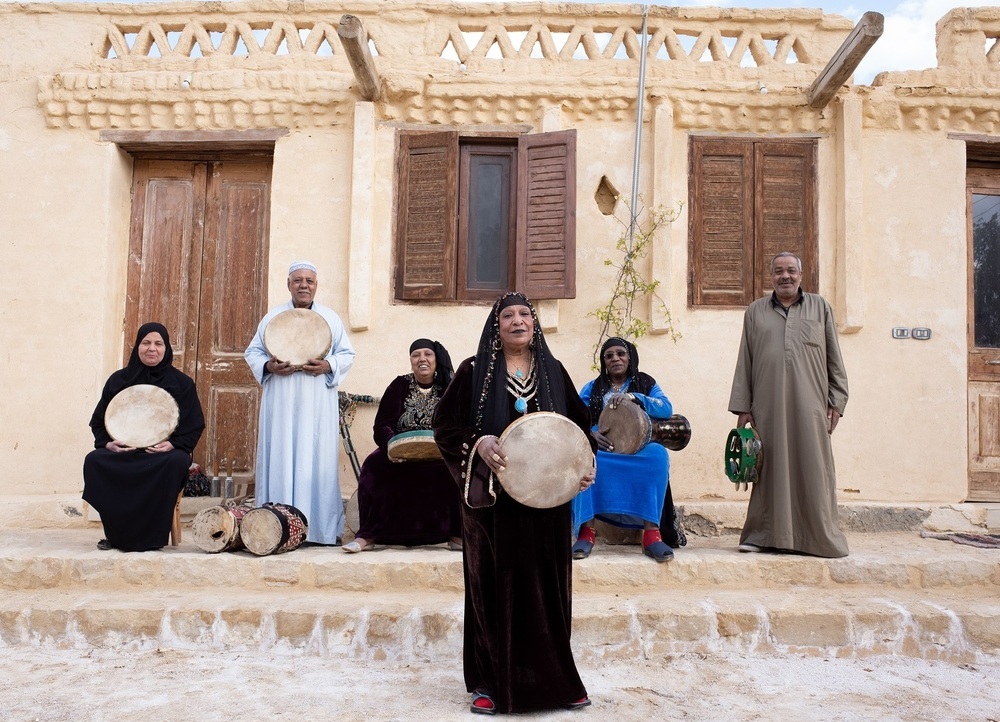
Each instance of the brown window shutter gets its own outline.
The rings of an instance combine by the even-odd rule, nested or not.
[[[816,183],[815,140],[779,142],[759,142],[755,144],[755,195],[755,233],[756,241],[755,298],[773,291],[769,265],[772,258],[779,252],[790,251],[801,258],[803,267],[802,286],[805,291],[818,292],[818,270],[816,244]]]
[[[690,207],[691,269],[690,299],[693,305],[745,305],[753,298],[753,144],[750,140],[691,138],[690,154]]]
[[[451,300],[455,293],[455,276],[458,158],[458,134],[454,132],[434,133],[404,133],[400,134],[397,173],[398,189],[396,243],[396,297],[405,300],[418,299]]]
[[[518,179],[516,261],[516,288],[534,299],[574,298],[575,294],[576,148],[576,130],[521,136],[518,146]]]

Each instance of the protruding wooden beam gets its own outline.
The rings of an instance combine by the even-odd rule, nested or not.
[[[868,51],[882,34],[884,26],[884,18],[881,13],[866,12],[811,86],[808,95],[808,105],[813,109],[823,109],[836,94],[845,81],[851,76]]]
[[[346,14],[341,17],[337,32],[359,85],[362,97],[368,101],[377,101],[381,95],[381,82],[374,61],[367,43],[367,36],[359,18],[350,14]]]

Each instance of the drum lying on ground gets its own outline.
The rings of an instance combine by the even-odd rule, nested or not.
[[[535,412],[513,421],[504,431],[499,440],[507,460],[505,468],[497,473],[500,483],[510,496],[524,505],[536,508],[551,508],[570,501],[579,491],[580,481],[594,465],[594,456],[586,434],[568,418],[554,412]]]
[[[614,453],[633,454],[639,451],[649,443],[651,438],[651,423],[648,415],[639,405],[631,401],[625,401],[614,407],[606,405],[599,418],[598,425],[598,430],[606,436],[612,443]]]
[[[440,451],[435,441],[432,430],[416,430],[398,434],[389,440],[387,446],[387,454],[390,459],[401,461],[418,461],[438,459],[442,458]]]
[[[157,386],[146,384],[139,384],[124,389],[114,396],[108,405],[105,414],[105,427],[111,438],[132,447],[141,448],[150,447],[169,438],[177,426],[179,418],[179,410],[176,402],[169,392]]]
[[[240,534],[246,549],[259,556],[282,553],[296,549],[306,538],[308,531],[308,525],[305,515],[294,506],[278,503],[266,503],[260,507],[253,509],[246,513],[240,525]]]
[[[244,548],[240,532],[240,522],[250,510],[248,506],[225,506],[219,505],[200,510],[193,520],[191,529],[193,540],[196,546],[208,553],[216,553],[240,550]]]
[[[676,414],[666,419],[651,420],[652,428],[651,440],[673,451],[680,451],[687,446],[691,438],[691,425],[686,417]]]
[[[301,367],[311,359],[323,359],[332,347],[332,335],[328,322],[318,313],[306,308],[296,308],[283,311],[272,318],[264,330],[263,341],[268,353],[280,361],[287,362],[296,367]]]

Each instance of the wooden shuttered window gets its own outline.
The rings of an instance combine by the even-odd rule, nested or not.
[[[523,136],[519,141],[518,170],[518,197],[517,268],[516,287],[532,298],[575,298],[575,245],[576,205],[575,152],[576,130]]]
[[[460,138],[457,133],[401,133],[397,161],[396,298],[402,300],[455,300],[492,299],[504,290],[518,289],[535,299],[568,298],[575,297],[575,130],[502,139],[492,138]],[[510,258],[506,284],[497,289],[492,281],[477,286],[483,273],[481,264],[475,272],[470,262],[485,257],[481,236],[472,237],[470,230],[483,227],[463,216],[478,207],[468,199],[480,197],[478,188],[470,192],[469,149],[477,144],[480,148],[506,146],[516,153],[516,187],[507,202],[509,216],[516,219],[516,233],[498,232],[496,243],[509,244],[505,252],[496,256]]]
[[[778,252],[789,251],[799,256],[803,263],[803,290],[815,292],[818,286],[816,227],[816,140],[793,140],[692,138],[690,148],[690,269],[689,300],[694,305],[721,306],[746,305],[772,290],[769,262]]]
[[[458,157],[458,134],[453,132],[435,133],[401,134],[397,158],[398,198],[397,233],[397,263],[396,296],[405,300],[447,300],[455,297],[455,269]]]

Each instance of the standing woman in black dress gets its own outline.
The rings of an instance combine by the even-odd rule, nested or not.
[[[202,408],[192,379],[172,366],[173,355],[167,329],[159,323],[146,323],[139,328],[127,367],[110,375],[90,422],[95,440],[95,449],[86,456],[83,467],[84,485],[83,499],[99,512],[106,537],[98,542],[98,548],[140,551],[159,549],[167,544],[177,497],[187,480],[193,451],[205,427]],[[105,412],[112,399],[122,390],[140,384],[150,384],[166,390],[178,404],[179,423],[168,439],[144,449],[133,448],[111,438],[105,426]]]
[[[471,712],[484,714],[530,712],[558,708],[577,709],[591,704],[575,665],[570,643],[572,612],[571,508],[569,502],[546,510],[522,505],[504,492],[492,474],[504,464],[504,452],[497,439],[507,425],[527,412],[550,411],[565,415],[586,433],[589,429],[589,414],[563,366],[550,353],[531,302],[521,293],[506,293],[496,301],[483,329],[476,356],[462,362],[436,410],[433,422],[435,438],[463,496],[463,518],[465,595],[464,670],[467,691],[473,694]],[[580,482],[581,490],[592,485],[595,473],[592,469]]]

